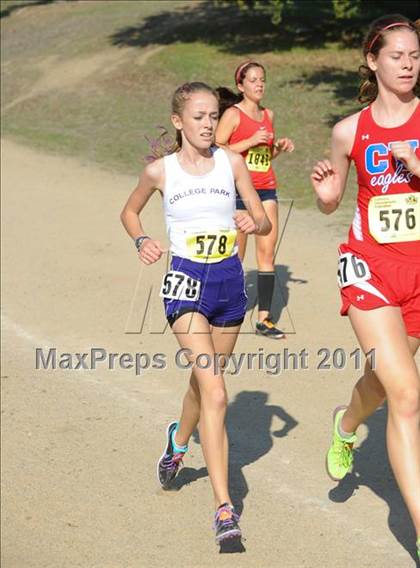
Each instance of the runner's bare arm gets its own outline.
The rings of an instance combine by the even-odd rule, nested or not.
[[[158,159],[150,164],[148,164],[140,176],[139,181],[137,185],[129,197],[120,215],[121,220],[128,234],[134,239],[145,234],[139,218],[139,215],[156,189],[162,190],[164,183],[164,168],[162,159]]]
[[[235,220],[240,230],[248,234],[253,233],[260,235],[266,235],[270,232],[272,227],[256,191],[253,186],[250,175],[243,158],[240,154],[227,150],[228,155],[231,162],[235,180],[235,184],[239,194],[246,206],[248,214],[242,211],[235,214]]]
[[[235,152],[240,153],[245,151],[256,144],[253,136],[234,144],[229,145],[228,142],[233,132],[238,128],[240,120],[239,115],[239,110],[233,107],[231,107],[224,112],[217,126],[215,140],[217,145],[226,149],[229,149]]]
[[[286,137],[280,137],[275,139],[274,143],[272,147],[272,154],[271,158],[274,159],[282,153],[289,153],[293,152],[295,147],[293,141]],[[266,109],[268,113],[273,127],[273,131],[275,130],[274,123],[275,122],[274,113],[271,109]]]
[[[312,170],[311,179],[312,184],[317,197],[317,204],[319,209],[325,214],[329,214],[335,211],[339,206],[345,190],[350,164],[350,154],[354,141],[359,113],[346,118],[335,125],[332,132],[331,153],[330,160],[322,160],[318,162]]]
[[[147,166],[141,175],[138,184],[130,196],[120,216],[123,224],[129,235],[134,239],[141,236],[146,236],[142,225],[139,218],[139,214],[145,206],[153,193],[155,189],[163,191],[164,183],[164,172],[163,159],[159,159]],[[160,242],[149,237],[138,244],[138,257],[143,263],[148,265],[153,263],[160,259],[162,255],[166,251],[162,246]]]
[[[420,177],[420,159],[416,155],[414,148],[406,141],[400,141],[391,143],[391,150],[393,157],[403,162],[406,168],[417,177]]]

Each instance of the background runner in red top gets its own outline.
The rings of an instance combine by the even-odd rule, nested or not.
[[[274,139],[274,111],[261,106],[265,90],[265,69],[260,63],[253,61],[246,61],[238,67],[235,73],[235,83],[239,93],[237,94],[224,87],[217,88],[220,100],[221,117],[216,132],[216,143],[241,154],[244,158],[254,186],[257,191],[267,215],[272,225],[272,229],[268,235],[256,238],[256,253],[258,269],[257,285],[258,295],[258,320],[256,324],[256,333],[275,339],[284,338],[283,332],[275,327],[270,314],[275,282],[275,254],[278,235],[278,202],[276,188],[276,179],[271,162],[282,152],[291,152],[294,148],[293,142],[287,138]],[[244,260],[248,236],[239,233],[238,237],[239,257]],[[237,197],[236,210],[247,210],[247,204],[241,199]]]
[[[274,132],[273,125],[266,108],[263,112],[263,119],[260,123],[249,116],[237,105],[234,106],[239,109],[240,119],[239,126],[232,134],[228,142],[231,145],[253,136],[259,129],[265,129],[270,137],[267,143],[258,145],[241,152],[246,162],[254,186],[257,190],[270,189],[276,189],[276,177],[271,163],[272,153],[272,148],[274,141]]]

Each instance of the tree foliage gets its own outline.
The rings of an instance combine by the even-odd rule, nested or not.
[[[420,11],[420,0],[401,0],[397,3],[393,0],[263,0],[234,0],[240,8],[268,18],[274,26],[293,24],[313,25],[318,28],[330,29],[334,25],[338,32],[338,39],[347,40],[352,34],[356,36],[360,35],[360,28],[365,26],[369,21],[386,14],[398,12],[414,20],[418,18]],[[215,0],[219,3],[226,3],[225,0]]]

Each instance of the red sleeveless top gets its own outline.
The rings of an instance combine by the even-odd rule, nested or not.
[[[265,127],[271,135],[270,141],[266,144],[253,147],[241,153],[245,160],[254,186],[256,190],[276,189],[276,179],[271,162],[272,148],[274,141],[274,134],[273,125],[270,119],[267,109],[264,109],[264,116],[261,122],[254,120],[245,113],[236,105],[234,106],[239,109],[240,116],[240,122],[238,127],[232,134],[228,142],[229,145],[237,143],[251,137],[260,127]]]
[[[405,124],[390,128],[381,127],[375,123],[369,106],[362,110],[359,117],[354,144],[349,157],[354,161],[357,171],[358,187],[357,206],[352,225],[349,232],[349,245],[362,251],[367,248],[379,254],[383,252],[420,260],[420,179],[406,169],[403,163],[393,158],[390,148],[391,142],[408,141],[415,150],[416,154],[420,159],[420,104],[418,104],[414,112]]]

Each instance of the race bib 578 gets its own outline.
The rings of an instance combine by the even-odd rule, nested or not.
[[[192,233],[186,236],[186,242],[189,259],[194,260],[212,262],[218,261],[231,256],[236,240],[237,230],[217,230],[213,232],[208,232]]]
[[[176,299],[180,300],[197,301],[199,298],[201,283],[199,280],[194,279],[182,272],[178,271],[170,271],[164,276],[159,296],[172,300]]]

